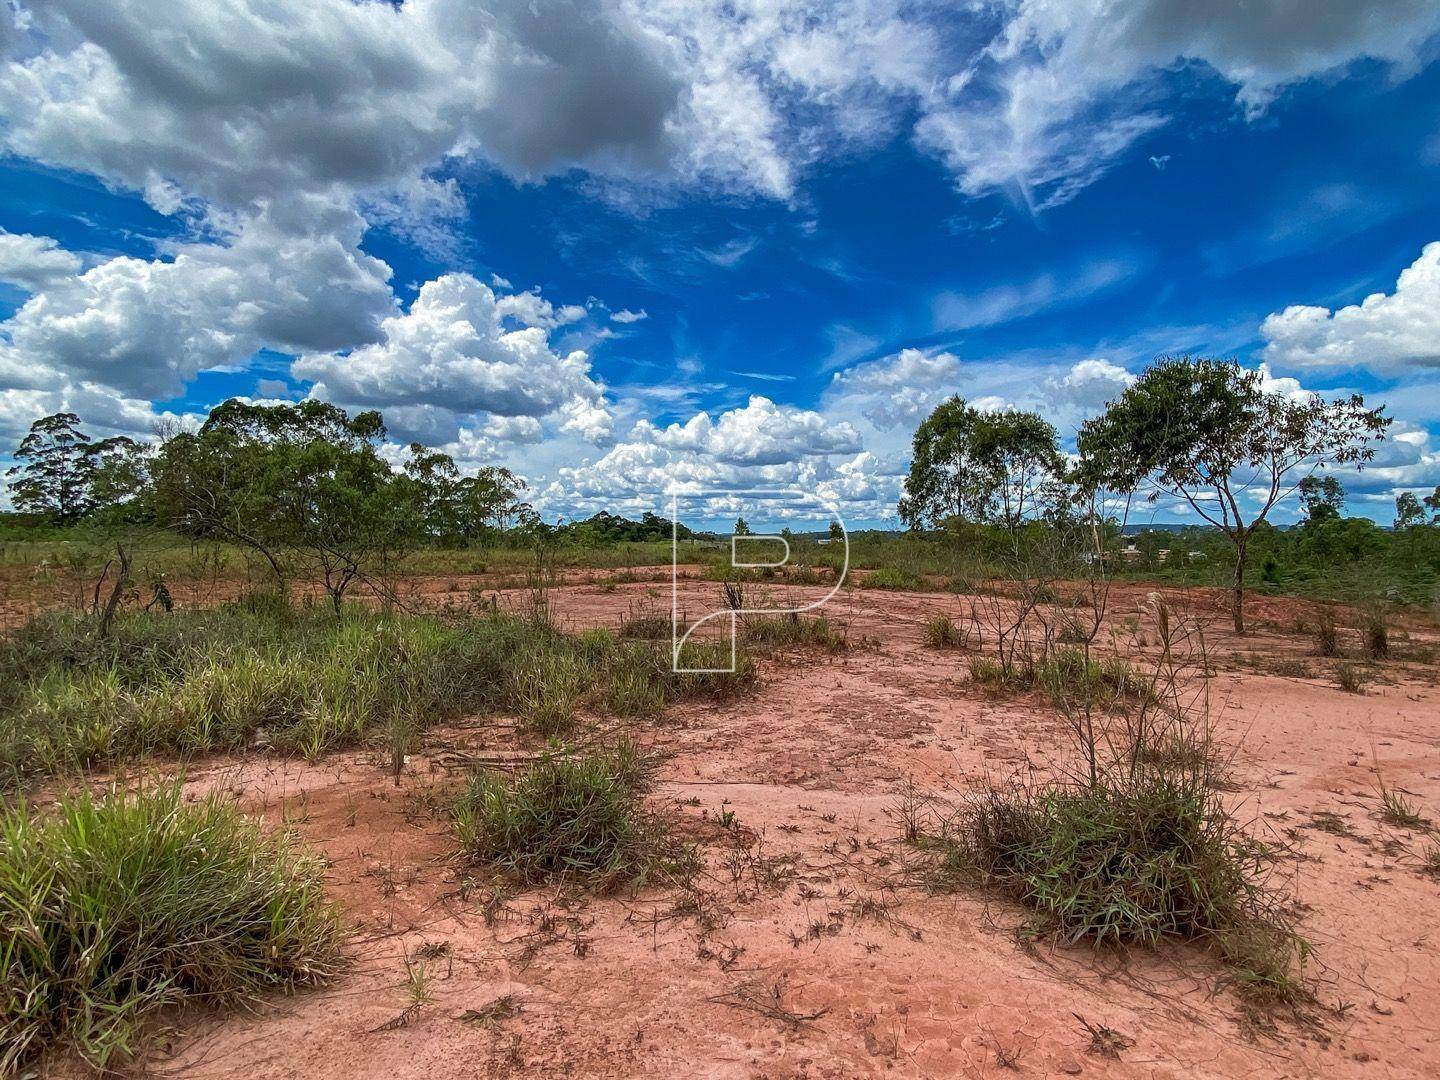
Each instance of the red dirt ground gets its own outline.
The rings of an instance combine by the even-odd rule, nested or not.
[[[664,756],[655,804],[709,851],[698,907],[671,889],[592,899],[540,889],[505,894],[482,878],[467,886],[439,806],[473,756],[514,753],[522,744],[503,718],[432,731],[396,790],[378,752],[342,753],[312,764],[252,756],[191,766],[193,789],[230,789],[244,808],[291,824],[331,861],[330,888],[355,923],[350,970],[327,989],[266,1001],[247,1014],[186,1019],[146,1065],[147,1075],[201,1078],[679,1077],[756,1078],[1083,1075],[1111,1077],[1431,1077],[1440,1073],[1440,884],[1418,869],[1428,836],[1383,825],[1378,815],[1376,764],[1388,785],[1440,816],[1440,708],[1433,663],[1392,662],[1362,697],[1337,689],[1332,662],[1308,656],[1309,642],[1289,628],[1302,606],[1289,601],[1254,602],[1258,631],[1241,640],[1223,630],[1223,598],[1205,591],[1171,596],[1177,610],[1204,621],[1217,670],[1212,696],[1219,735],[1237,748],[1235,800],[1258,829],[1293,847],[1280,868],[1316,950],[1309,972],[1320,1004],[1315,1024],[1250,1022],[1211,958],[1189,948],[1127,955],[1028,939],[1022,909],[977,891],[932,894],[907,877],[895,808],[908,784],[940,794],[1029,762],[1042,772],[1064,759],[1063,720],[1040,702],[987,699],[966,683],[964,653],[923,648],[920,629],[934,613],[962,614],[961,597],[862,590],[838,596],[827,609],[859,646],[834,657],[795,654],[763,661],[757,691],[724,704],[684,704],[631,731]],[[556,588],[550,596],[563,623],[614,626],[633,603],[669,604],[663,584]],[[429,1002],[409,1009],[404,962],[428,944]],[[1111,597],[1116,625],[1132,614],[1145,627],[1145,588],[1124,586]],[[1117,1059],[1093,1053],[1085,1023],[1110,1027],[1130,1041]],[[683,583],[687,611],[713,606],[713,584]],[[513,1014],[480,1021],[462,1018],[505,998]],[[1309,668],[1309,678],[1260,673],[1287,659]],[[1312,827],[1322,811],[1349,825],[1345,836]],[[1436,636],[1416,626],[1402,651]],[[469,590],[440,579],[430,596]],[[1122,637],[1123,652],[1144,652],[1134,637]]]

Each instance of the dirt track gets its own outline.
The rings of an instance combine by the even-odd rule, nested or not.
[[[1440,697],[1430,668],[1394,663],[1364,697],[1343,693],[1296,633],[1266,626],[1240,643],[1222,630],[1218,598],[1196,593],[1175,602],[1209,624],[1220,734],[1236,744],[1240,811],[1294,849],[1281,865],[1318,953],[1310,970],[1325,1014],[1321,1024],[1262,1031],[1243,1021],[1212,960],[1189,948],[1131,956],[1029,941],[1022,909],[977,893],[933,895],[908,883],[894,808],[907,784],[942,793],[1030,761],[1043,770],[1063,756],[1063,722],[1042,704],[987,700],[965,684],[963,654],[924,649],[919,631],[932,613],[960,614],[960,599],[941,595],[861,591],[836,598],[828,611],[860,646],[833,658],[796,655],[765,661],[759,691],[727,704],[678,706],[636,734],[666,756],[654,802],[711,852],[700,908],[665,890],[591,901],[539,890],[507,895],[461,886],[439,801],[467,756],[522,747],[503,719],[432,732],[397,791],[374,753],[341,754],[314,764],[255,758],[212,761],[190,771],[193,787],[230,787],[245,807],[291,823],[332,861],[332,891],[358,923],[351,971],[327,990],[266,1002],[253,1014],[189,1021],[149,1066],[154,1075],[305,1078],[501,1076],[950,1077],[1019,1074],[1135,1077],[1340,1076],[1430,1077],[1440,1071],[1440,884],[1416,869],[1427,838],[1379,822],[1372,744],[1388,784],[1440,815]],[[614,625],[632,603],[669,602],[643,585],[565,587],[551,594],[559,617],[574,626]],[[428,943],[431,1002],[407,1012],[404,960]],[[1117,1061],[1092,1054],[1079,1016],[1133,1041]],[[1305,660],[1313,678],[1255,674],[1249,654]],[[460,1019],[508,995],[518,1012],[482,1022]],[[1145,589],[1117,591],[1115,620],[1138,612]],[[700,610],[714,586],[686,583],[686,610]],[[1312,828],[1318,812],[1338,814],[1351,836]],[[1285,625],[1295,606],[1274,600],[1256,615]]]

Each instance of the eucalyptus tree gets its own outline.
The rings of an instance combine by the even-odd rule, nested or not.
[[[936,526],[951,518],[978,523],[1000,525],[1013,532],[1025,522],[1057,513],[1067,504],[1066,469],[1055,428],[1036,413],[1011,410],[981,411],[956,396],[942,403],[917,429],[912,443],[913,457],[898,510],[903,521],[912,528]]]
[[[1328,400],[1317,394],[1288,394],[1266,387],[1261,372],[1243,368],[1236,361],[1184,356],[1160,358],[1100,415],[1084,424],[1077,439],[1080,461],[1077,474],[1083,489],[1107,488],[1131,494],[1144,489],[1150,502],[1166,498],[1187,503],[1200,518],[1222,531],[1234,547],[1231,614],[1236,632],[1244,633],[1244,586],[1247,543],[1275,506],[1295,492],[1316,469],[1331,465],[1364,465],[1391,422],[1382,408],[1367,409],[1359,393]]]

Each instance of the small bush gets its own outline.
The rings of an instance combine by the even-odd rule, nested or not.
[[[961,646],[963,640],[960,630],[948,616],[941,615],[932,618],[927,622],[924,632],[924,641],[927,646],[934,648],[957,648]]]
[[[630,742],[621,742],[614,750],[582,753],[551,749],[515,777],[506,779],[490,772],[474,775],[454,807],[455,831],[465,855],[528,884],[559,877],[579,877],[604,888],[641,876],[651,856],[651,832],[640,801],[648,774],[640,754]]]
[[[1387,657],[1390,651],[1388,627],[1385,612],[1379,608],[1372,608],[1365,612],[1362,633],[1366,655],[1372,660],[1381,660]]]
[[[859,579],[859,586],[864,589],[882,589],[900,591],[923,591],[929,587],[927,581],[919,574],[909,569],[893,567],[882,567],[867,573]]]
[[[1340,655],[1338,637],[1338,629],[1333,612],[1328,608],[1321,608],[1317,613],[1314,625],[1314,630],[1317,654],[1323,657],[1335,657]]]
[[[1110,773],[1091,785],[989,790],[968,808],[945,856],[945,869],[999,885],[1042,914],[1069,941],[1154,944],[1166,938],[1195,939],[1219,946],[1238,988],[1271,999],[1300,994],[1294,977],[1309,948],[1273,911],[1259,883],[1265,860],[1264,849],[1235,826],[1194,769],[1170,767],[1143,770],[1128,779]]]
[[[52,1045],[67,1044],[101,1069],[138,1051],[138,1025],[157,1008],[188,1001],[220,1003],[272,989],[322,981],[338,969],[342,925],[335,910],[323,900],[323,864],[299,851],[283,834],[266,835],[215,796],[186,804],[178,782],[135,795],[72,796],[47,813],[22,804],[0,811],[0,914],[7,938],[0,960],[0,1074],[7,1074]]]
[[[1336,666],[1335,673],[1337,684],[1344,691],[1356,694],[1364,694],[1369,680],[1367,673],[1358,665],[1342,662]]]

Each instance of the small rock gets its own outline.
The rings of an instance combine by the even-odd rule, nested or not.
[[[1069,1075],[1080,1075],[1083,1071],[1083,1067],[1079,1061],[1073,1057],[1067,1057],[1059,1060],[1056,1066],[1059,1072]]]

